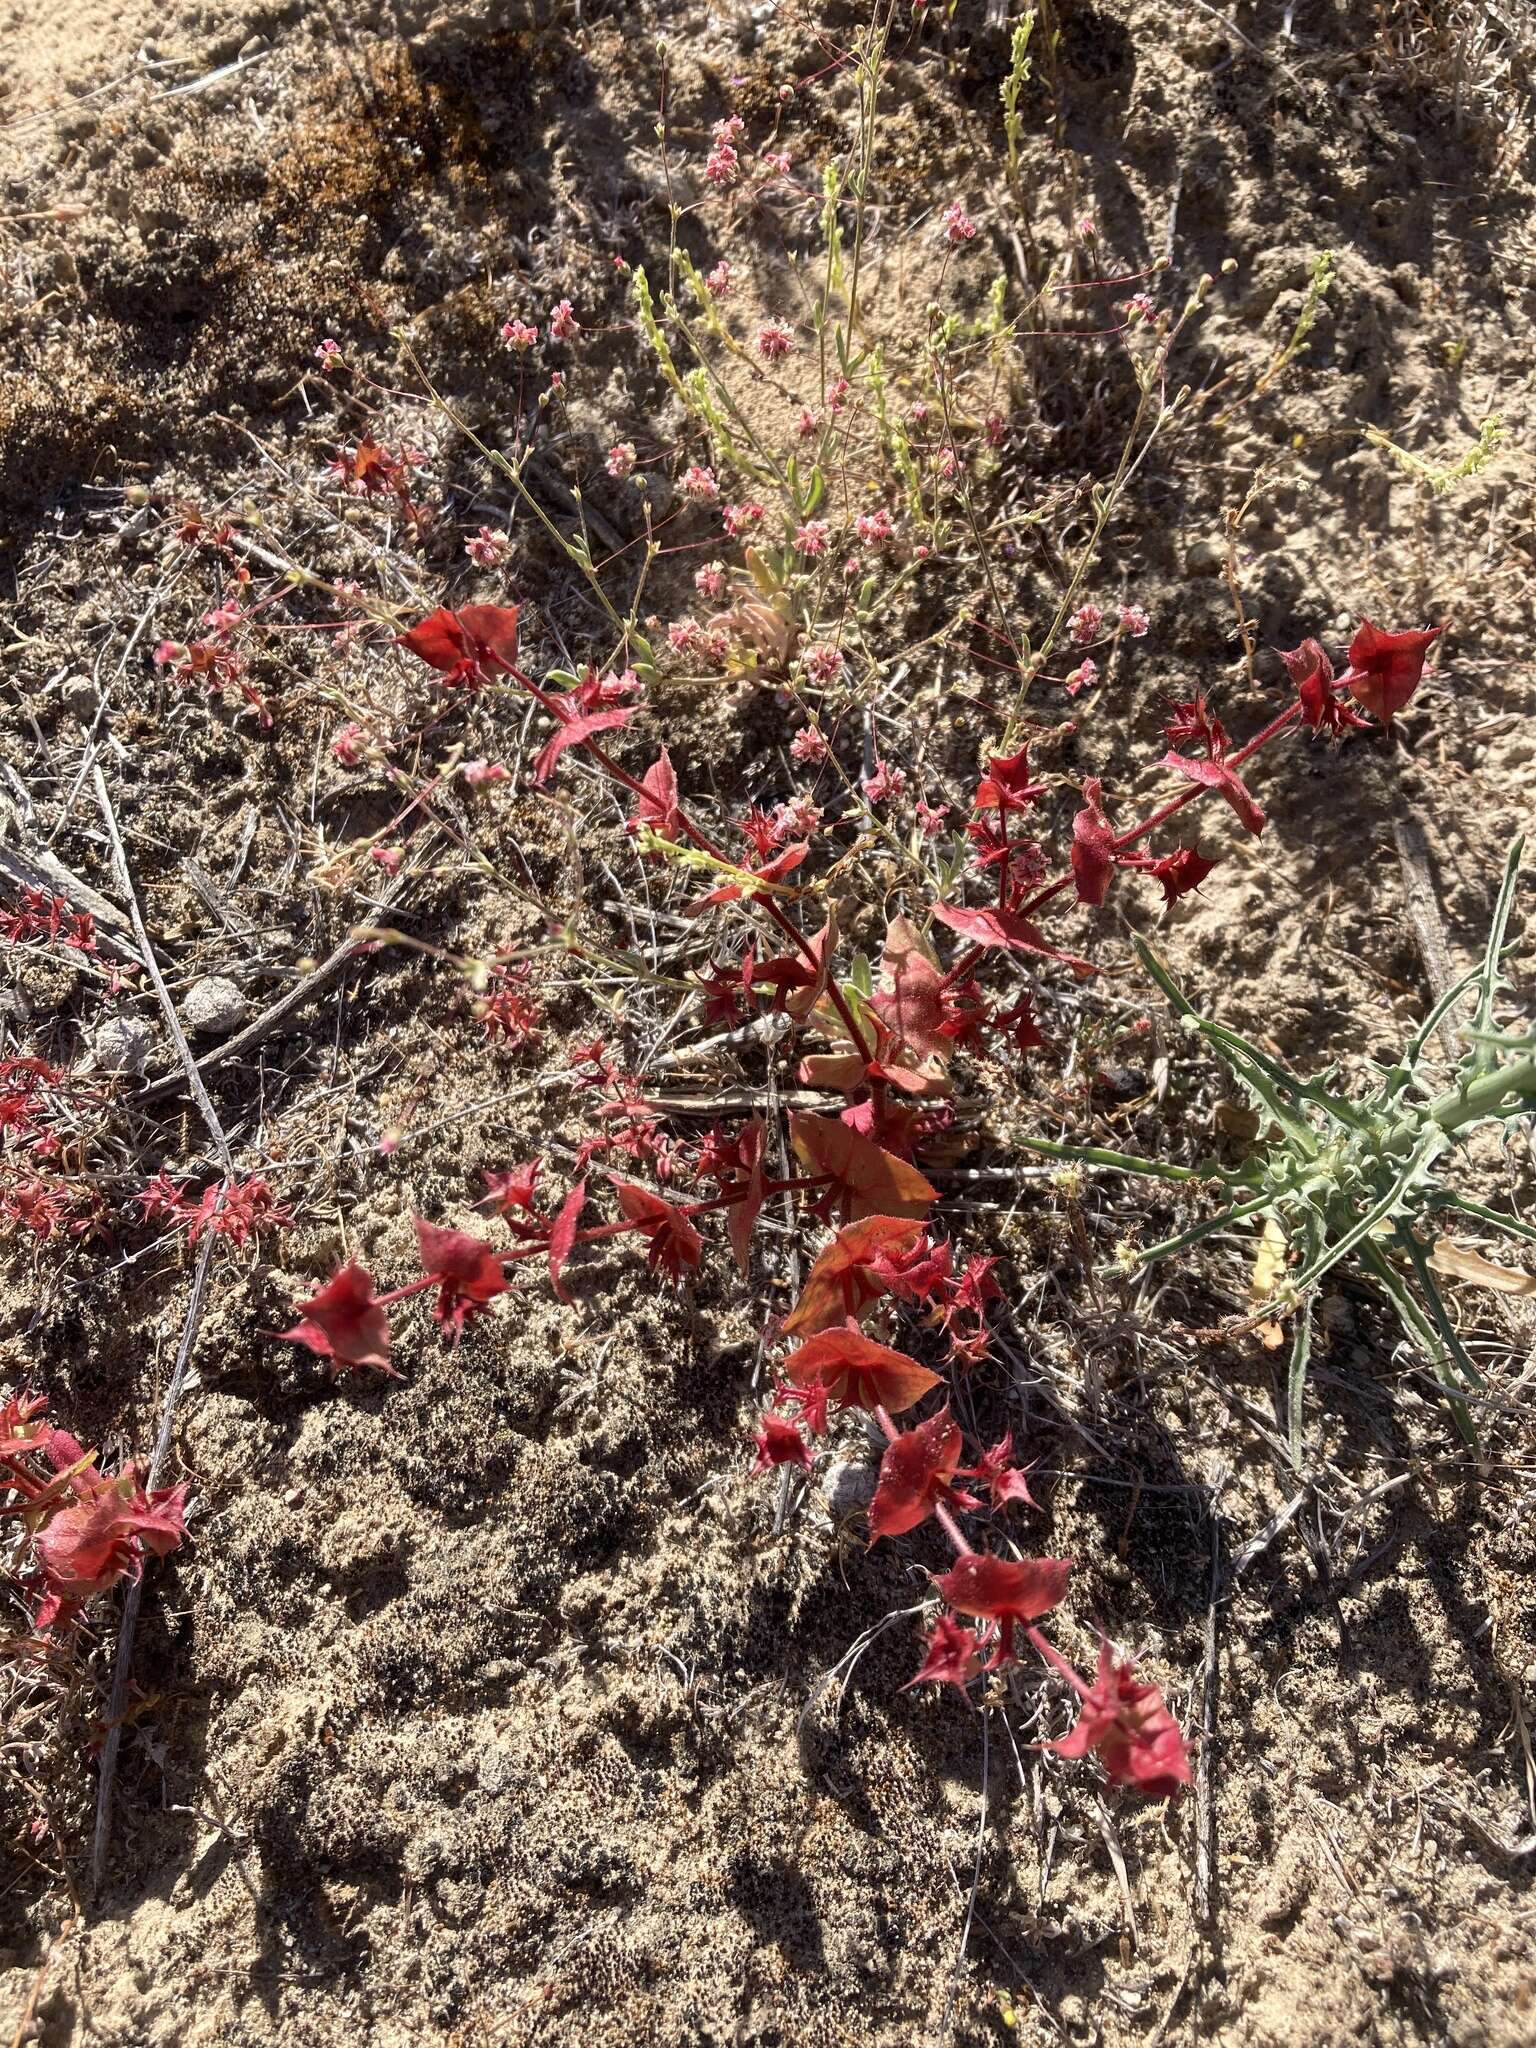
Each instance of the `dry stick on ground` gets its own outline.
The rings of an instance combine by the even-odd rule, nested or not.
[[[227,1137],[198,1072],[172,999],[157,962],[132,881],[123,840],[99,764],[91,764],[96,795],[111,844],[118,885],[188,1083],[218,1155],[226,1182],[234,1178],[233,1158]],[[143,1582],[141,1577],[128,1589],[119,1626],[107,1720],[107,1733],[101,1761],[91,1863],[92,1890],[101,1889],[110,1837],[111,1795],[119,1752]],[[211,1228],[204,1237],[173,1372],[162,1405],[159,1431],[146,1479],[146,1489],[154,1489],[169,1451],[175,1414],[202,1315],[216,1234]]]

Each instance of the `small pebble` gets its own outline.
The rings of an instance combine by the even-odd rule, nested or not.
[[[90,1042],[91,1065],[100,1072],[136,1076],[143,1073],[155,1041],[155,1034],[148,1024],[130,1015],[116,1015],[105,1018],[98,1024]]]
[[[220,976],[206,976],[194,983],[183,1000],[182,1013],[184,1024],[190,1032],[203,1035],[219,1036],[228,1034],[245,1022],[249,1013],[249,1005],[244,994],[232,981]]]

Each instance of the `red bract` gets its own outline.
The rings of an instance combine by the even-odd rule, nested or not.
[[[796,1464],[808,1470],[812,1462],[810,1449],[798,1427],[767,1410],[761,1417],[754,1438],[757,1454],[750,1471],[756,1474],[784,1464]]]
[[[1026,808],[1044,793],[1044,784],[1031,784],[1029,779],[1028,750],[1027,745],[1012,757],[990,757],[988,772],[979,782],[974,807],[977,812],[996,811],[1003,815]]]
[[[941,923],[982,948],[1000,948],[1032,954],[1062,962],[1084,977],[1096,971],[1090,962],[1052,946],[1032,922],[1014,912],[995,908],[965,908],[938,903],[933,906],[933,915]]]
[[[183,1484],[146,1495],[131,1464],[110,1481],[88,1469],[74,1479],[77,1504],[54,1513],[36,1539],[36,1550],[49,1592],[37,1616],[39,1627],[47,1627],[92,1594],[103,1590],[124,1576],[139,1577],[145,1551],[164,1557],[185,1537],[184,1510],[187,1487]]]
[[[270,1333],[281,1341],[296,1342],[332,1363],[334,1378],[344,1369],[371,1368],[398,1378],[390,1363],[390,1331],[386,1311],[377,1303],[370,1274],[355,1261],[344,1266],[311,1299],[296,1305],[301,1321],[288,1332]]]
[[[937,1198],[935,1190],[918,1169],[855,1132],[838,1119],[793,1113],[790,1118],[791,1137],[796,1155],[812,1174],[831,1176],[832,1185],[825,1206],[846,1222],[877,1214],[895,1218],[922,1217]]]
[[[947,1603],[958,1611],[1000,1623],[1003,1634],[992,1662],[1000,1665],[1012,1654],[1009,1640],[1013,1623],[1027,1626],[1056,1606],[1065,1595],[1073,1561],[1053,1558],[1011,1561],[997,1556],[973,1552],[963,1556],[949,1572],[935,1579],[936,1587]]]
[[[956,1033],[951,1028],[951,1012],[943,979],[916,926],[903,916],[892,920],[886,934],[879,989],[869,1006],[891,1032],[898,1047],[903,1047],[919,1063],[949,1058]]]
[[[1222,758],[1228,749],[1228,737],[1220,721],[1211,712],[1202,694],[1198,693],[1193,699],[1174,704],[1164,727],[1165,734],[1176,749],[1191,743],[1204,744],[1213,758]]]
[[[490,1300],[508,1288],[501,1264],[490,1245],[470,1234],[430,1224],[418,1216],[414,1220],[421,1260],[425,1273],[439,1284],[439,1294],[432,1313],[440,1323],[460,1337],[467,1318],[485,1310]]]
[[[553,1291],[562,1302],[570,1303],[572,1298],[562,1282],[562,1270],[574,1246],[580,1217],[586,1201],[586,1185],[584,1180],[577,1183],[567,1196],[550,1230],[548,1245],[548,1265]]]
[[[1113,875],[1115,863],[1115,833],[1102,807],[1102,788],[1098,778],[1087,778],[1083,785],[1084,806],[1074,816],[1071,862],[1077,895],[1080,901],[1096,906],[1103,905]]]
[[[1296,688],[1304,719],[1311,729],[1339,739],[1349,729],[1367,729],[1368,723],[1333,689],[1334,669],[1327,653],[1316,639],[1308,638],[1292,651],[1281,650],[1281,657]]]
[[[926,1642],[926,1652],[923,1664],[904,1690],[923,1683],[952,1684],[963,1689],[983,1667],[986,1646],[980,1636],[947,1615],[939,1616]]]
[[[727,1230],[740,1272],[744,1277],[748,1274],[751,1237],[766,1196],[762,1160],[767,1128],[760,1116],[755,1116],[742,1132],[731,1154],[721,1161],[718,1168],[724,1193],[740,1190],[739,1198],[732,1203],[727,1213]]]
[[[1136,1683],[1133,1665],[1117,1663],[1107,1640],[1101,1642],[1097,1677],[1092,1687],[1084,1690],[1079,1719],[1069,1736],[1042,1746],[1072,1760],[1097,1752],[1111,1777],[1156,1798],[1170,1797],[1192,1780],[1183,1738],[1156,1685]]]
[[[627,827],[632,834],[645,827],[664,840],[675,842],[682,832],[682,815],[678,804],[679,790],[676,774],[668,752],[663,748],[658,759],[643,775],[636,810]]]
[[[808,843],[798,842],[787,847],[778,855],[757,868],[746,871],[746,879],[726,881],[702,897],[684,905],[685,914],[693,915],[708,907],[773,893],[786,876],[801,865],[809,851]]]
[[[887,1292],[890,1284],[876,1262],[911,1252],[923,1234],[919,1221],[873,1214],[838,1231],[832,1243],[816,1259],[794,1310],[783,1325],[786,1335],[806,1336],[859,1315],[869,1304]]]
[[[443,675],[445,683],[477,690],[492,681],[497,673],[514,671],[518,648],[518,607],[470,605],[455,612],[441,607],[396,640],[401,645]]]
[[[963,1449],[962,1433],[945,1406],[937,1415],[896,1436],[888,1445],[882,1459],[878,1483],[868,1517],[873,1539],[901,1534],[922,1524],[940,1503],[968,1509],[981,1504],[968,1495],[957,1493],[952,1485]]]
[[[1001,1508],[1011,1501],[1021,1501],[1031,1507],[1039,1507],[1028,1488],[1026,1471],[1013,1465],[1013,1434],[1009,1430],[998,1442],[979,1456],[974,1466],[962,1469],[960,1476],[978,1479],[988,1491],[994,1507]]]
[[[547,706],[558,721],[557,730],[535,759],[533,773],[534,784],[542,786],[548,779],[563,752],[571,745],[579,744],[602,732],[626,725],[632,715],[631,708],[620,706],[594,710],[586,708],[581,691],[573,691],[554,696],[547,700]]]
[[[1197,889],[1218,863],[1201,855],[1196,848],[1180,848],[1150,862],[1147,871],[1162,885],[1165,903],[1172,903],[1184,894]]]
[[[675,1283],[680,1282],[683,1271],[697,1269],[702,1253],[702,1239],[683,1211],[640,1186],[609,1175],[626,1218],[636,1223],[648,1242],[648,1262],[652,1269],[665,1275]]]
[[[912,1406],[941,1381],[938,1375],[907,1357],[869,1339],[853,1329],[826,1330],[811,1339],[788,1357],[784,1368],[794,1386],[822,1385],[841,1408],[858,1407],[871,1411],[882,1407],[894,1415]]]
[[[505,1171],[485,1170],[482,1175],[489,1191],[478,1206],[491,1207],[510,1220],[515,1212],[536,1213],[534,1196],[543,1168],[542,1157]],[[514,1223],[513,1228],[527,1228]]]
[[[1163,766],[1218,794],[1227,802],[1246,829],[1256,836],[1262,833],[1266,820],[1265,814],[1234,769],[1220,759],[1196,760],[1169,750],[1162,759]]]
[[[1348,647],[1349,671],[1341,680],[1361,703],[1390,729],[1393,717],[1411,699],[1421,679],[1427,650],[1442,633],[1443,627],[1395,632],[1384,631],[1363,618]]]

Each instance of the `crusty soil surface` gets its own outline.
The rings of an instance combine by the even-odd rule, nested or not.
[[[1079,1564],[1064,1645],[1091,1662],[1094,1618],[1135,1651],[1199,1744],[1199,1790],[1173,1805],[1140,1805],[1030,1747],[1063,1728],[1064,1701],[1032,1685],[986,1709],[907,1689],[935,1533],[869,1549],[849,1503],[868,1442],[845,1420],[837,1472],[775,1530],[775,1486],[748,1478],[743,1442],[763,1389],[762,1321],[787,1303],[792,1244],[769,1232],[750,1290],[713,1254],[691,1296],[669,1294],[621,1247],[572,1265],[572,1307],[529,1277],[452,1350],[402,1318],[399,1384],[332,1387],[309,1355],[262,1340],[348,1250],[391,1285],[412,1277],[412,1211],[474,1227],[480,1172],[545,1151],[560,1182],[588,1125],[564,1073],[572,1040],[661,1032],[550,975],[544,1036],[517,1054],[486,1047],[453,961],[539,931],[535,908],[602,904],[631,855],[587,783],[552,806],[516,785],[446,817],[390,890],[355,847],[399,806],[384,776],[331,760],[336,724],[413,688],[397,660],[294,630],[263,659],[273,727],[166,684],[149,655],[219,599],[223,557],[170,545],[165,512],[192,503],[343,578],[373,574],[377,514],[339,523],[319,480],[327,455],[366,426],[422,444],[439,517],[392,599],[524,597],[534,666],[600,629],[568,564],[523,516],[506,571],[473,571],[462,534],[510,518],[505,487],[453,423],[418,406],[424,375],[482,439],[516,402],[499,321],[569,296],[590,332],[546,467],[552,514],[573,481],[623,542],[639,531],[632,500],[600,470],[611,440],[667,446],[680,416],[632,335],[622,259],[665,267],[667,186],[654,129],[663,90],[690,201],[709,124],[731,108],[781,133],[807,183],[849,133],[852,8],[605,1],[537,6],[4,0],[0,16],[2,810],[110,896],[113,875],[84,759],[98,750],[174,989],[216,970],[265,1005],[362,923],[426,943],[362,954],[286,1028],[216,1076],[219,1116],[297,1214],[297,1228],[218,1259],[172,1460],[196,1500],[190,1543],[148,1577],[105,1888],[88,1898],[91,1715],[100,1716],[113,1614],[57,1739],[18,1729],[29,1763],[4,1780],[0,2039],[65,2044],[774,2043],[1424,2043],[1519,2048],[1536,2038],[1533,1332],[1530,1305],[1467,1292],[1457,1306],[1489,1377],[1480,1461],[1469,1456],[1383,1306],[1363,1285],[1328,1296],[1307,1419],[1316,1481],[1303,1504],[1273,1435],[1274,1352],[1200,1340],[1246,1297],[1251,1249],[1225,1244],[1128,1290],[1109,1271],[1117,1242],[1178,1227],[1175,1204],[1119,1182],[974,1182],[966,1226],[1007,1261],[1007,1370],[966,1399],[1023,1435],[1045,1504],[1030,1540]],[[1144,463],[1111,524],[1091,590],[1153,614],[1044,755],[1063,813],[1090,772],[1128,809],[1153,786],[1160,706],[1199,682],[1244,736],[1283,701],[1274,648],[1372,616],[1448,628],[1402,737],[1266,758],[1262,840],[1209,825],[1224,864],[1158,939],[1197,997],[1308,1069],[1389,1057],[1429,994],[1392,825],[1419,821],[1454,962],[1476,956],[1509,837],[1536,821],[1533,631],[1536,250],[1522,69],[1462,87],[1412,8],[1056,1],[1059,39],[1030,90],[1026,172],[1046,247],[1091,211],[1108,273],[1142,272],[1163,306],[1213,279],[1178,375],[1224,393]],[[996,96],[1005,54],[979,0],[959,0],[951,33],[897,34],[877,168],[869,316],[898,350],[934,286],[935,211],[962,195],[983,229],[956,288],[972,307],[1015,255]],[[0,1303],[3,1377],[43,1388],[82,1438],[144,1454],[187,1310],[191,1257],[139,1234],[106,1246],[8,1245]],[[1030,1081],[1044,1129],[1093,1107],[1112,1143],[1191,1158],[1222,1139],[1226,1085],[1149,1004],[1117,926],[1101,983],[1042,998],[1052,1043]],[[1039,345],[1020,462],[1024,501],[1112,469],[1130,414],[1124,360],[1075,306]],[[675,675],[652,698],[685,788],[784,795],[783,720],[768,691]],[[100,984],[36,959],[9,976],[7,1039],[74,1060],[96,1026]],[[112,1085],[121,1195],[159,1170],[207,1176],[206,1140],[182,1097],[147,1105]],[[793,278],[759,221],[717,207],[693,252],[734,262],[753,303],[793,311]],[[1454,462],[1494,411],[1505,437],[1486,470],[1437,498],[1361,436],[1369,423],[1436,463]],[[487,698],[462,711],[464,753],[522,762],[523,712]],[[1298,359],[1266,381],[1325,248],[1338,273]],[[1022,622],[1050,615],[1049,567],[1026,557],[997,568]],[[978,737],[935,721],[929,757],[962,793]],[[1482,1159],[1490,1191],[1530,1198],[1530,1151]],[[975,1135],[967,1166],[1019,1167],[1003,1115]],[[656,610],[687,605],[687,571],[662,566]],[[327,380],[312,359],[329,333],[358,368]]]

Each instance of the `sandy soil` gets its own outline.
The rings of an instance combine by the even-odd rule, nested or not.
[[[1275,1358],[1195,1340],[1245,1292],[1239,1248],[1179,1266],[1150,1306],[1100,1275],[1117,1240],[1175,1216],[1155,1195],[1023,1179],[970,1217],[1009,1262],[1011,1384],[980,1392],[1041,1460],[1044,1547],[1077,1558],[1084,1591],[1068,1647],[1091,1657],[1091,1615],[1135,1647],[1203,1750],[1200,1796],[1144,1807],[1047,1767],[1028,1719],[905,1691],[932,1543],[867,1548],[844,1494],[820,1486],[783,1532],[742,1448],[761,1385],[761,1317],[787,1297],[788,1247],[775,1240],[749,1294],[719,1264],[675,1298],[625,1254],[585,1262],[569,1309],[529,1285],[451,1352],[421,1337],[388,1388],[331,1388],[310,1360],[260,1340],[347,1248],[392,1281],[410,1275],[412,1210],[470,1224],[481,1169],[575,1144],[562,1047],[616,1023],[552,984],[545,1039],[530,1052],[490,1052],[445,961],[396,947],[366,958],[214,1087],[230,1133],[263,1150],[300,1227],[220,1266],[175,1441],[197,1504],[191,1543],[150,1577],[105,1890],[84,1896],[92,1778],[76,1722],[6,1777],[0,2011],[19,2044],[688,2043],[1369,2042],[1516,2048],[1536,2038],[1532,1314],[1518,1303],[1463,1297],[1493,1395],[1481,1461],[1469,1459],[1378,1301],[1363,1289],[1330,1297],[1313,1398],[1317,1482],[1297,1515],[1255,1548],[1295,1489],[1267,1441]],[[216,601],[217,565],[170,556],[158,511],[193,502],[253,533],[310,531],[331,575],[370,573],[368,529],[322,531],[316,476],[363,416],[346,386],[311,372],[322,334],[399,393],[418,391],[395,330],[464,419],[494,434],[511,376],[494,329],[515,306],[572,298],[593,336],[553,468],[626,538],[634,516],[599,468],[612,438],[665,444],[678,420],[634,346],[618,257],[664,261],[667,195],[653,133],[666,37],[668,116],[693,147],[728,107],[768,123],[811,165],[848,130],[844,6],[106,5],[11,0],[0,20],[6,381],[0,395],[5,804],[31,804],[61,859],[111,893],[98,816],[72,789],[103,697],[117,742],[109,764],[149,923],[185,985],[218,970],[265,1003],[367,919],[377,877],[322,862],[389,816],[389,785],[332,763],[325,742],[367,676],[296,633],[262,679],[279,713],[271,732],[158,681],[147,652]],[[1113,777],[1129,803],[1167,696],[1201,680],[1244,733],[1280,701],[1274,646],[1372,614],[1448,626],[1401,750],[1295,748],[1265,784],[1272,831],[1240,844],[1159,941],[1197,994],[1309,1067],[1387,1055],[1429,990],[1391,828],[1419,820],[1454,957],[1475,955],[1508,838],[1533,817],[1533,187],[1518,69],[1489,100],[1456,96],[1389,8],[1234,8],[1059,4],[1054,105],[1036,87],[1027,155],[1047,228],[1092,210],[1109,260],[1178,305],[1205,272],[1216,279],[1182,374],[1234,400],[1142,472],[1108,535],[1097,588],[1154,614],[1050,768]],[[190,1260],[8,1245],[0,1303],[0,1378],[45,1386],[79,1434],[130,1451],[148,1444],[186,1307]],[[996,176],[1003,46],[965,0],[954,28],[898,60],[882,148],[871,317],[897,338],[930,285],[920,230],[959,192],[1005,267],[1012,224]],[[1162,1100],[1132,1025],[1146,999],[1118,976],[1056,1020],[1040,1096],[1058,1120],[1073,1102],[1069,1041],[1117,1143],[1199,1152],[1225,1090],[1180,1047]],[[506,573],[472,572],[461,534],[509,507],[468,441],[441,425],[427,467],[446,512],[418,567],[420,591],[536,594],[538,659],[593,630],[570,569],[526,519]],[[1127,399],[1082,333],[1043,344],[1027,409],[1030,488],[1066,488],[1115,459]],[[775,787],[782,720],[767,694],[672,678],[657,695],[684,782],[736,793]],[[567,904],[624,842],[513,790],[479,814],[477,844],[499,870]],[[389,913],[410,935],[465,954],[527,933],[535,916],[462,862],[414,861]],[[6,1031],[73,1057],[92,1029],[94,989],[37,963],[12,973]],[[114,1110],[125,1185],[207,1164],[195,1118],[122,1091]],[[1367,423],[1434,461],[1454,460],[1496,411],[1505,437],[1483,473],[1436,499],[1361,437]],[[1254,398],[1326,248],[1339,271],[1303,355]],[[716,237],[767,309],[788,287],[739,222]],[[511,757],[523,742],[489,706],[467,713],[466,752]],[[1044,568],[1005,569],[1021,617],[1045,599]],[[970,1164],[1017,1164],[1002,1126],[981,1133]],[[1528,1198],[1529,1155],[1487,1169]]]

